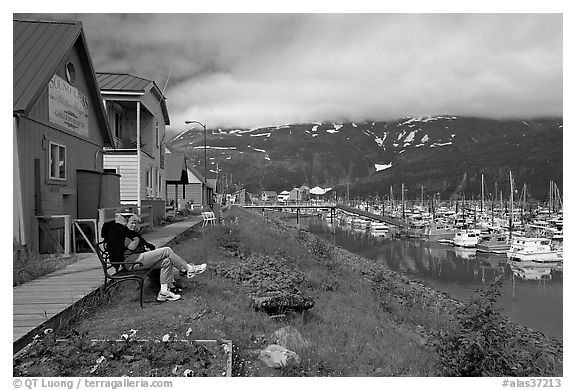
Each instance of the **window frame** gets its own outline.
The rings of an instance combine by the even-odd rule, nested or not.
[[[48,150],[48,179],[53,181],[64,182],[67,180],[67,150],[66,146],[53,141],[49,141]],[[62,153],[63,152],[64,177],[59,177],[60,169],[58,169],[58,176],[53,176],[53,163],[52,165],[53,157],[52,152],[53,146],[56,146],[58,151],[58,161],[61,161]],[[58,167],[60,166],[58,163]]]

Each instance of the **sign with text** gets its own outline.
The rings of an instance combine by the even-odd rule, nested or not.
[[[49,121],[86,136],[88,136],[88,97],[57,75],[54,75],[50,81],[49,86]]]

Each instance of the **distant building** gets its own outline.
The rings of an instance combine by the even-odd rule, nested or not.
[[[263,191],[262,194],[261,199],[264,201],[272,202],[276,202],[278,199],[278,194],[274,191]]]
[[[290,192],[289,200],[292,201],[306,201],[310,200],[310,191],[308,187],[306,186],[300,186],[302,187],[297,187],[293,188]]]
[[[248,203],[252,202],[252,194],[243,189],[240,190],[232,194],[233,200],[232,198],[233,203],[241,204],[244,203]]]
[[[209,205],[216,191],[216,179],[207,178],[206,183],[206,187],[204,187],[204,177],[197,168],[191,165],[190,161],[187,157],[185,161],[187,173],[187,178],[188,182],[184,185],[180,186],[167,186],[166,200],[169,204],[172,200],[179,199],[184,199],[190,202],[195,207]],[[167,146],[166,151],[166,156],[174,153]]]
[[[290,198],[290,191],[282,191],[279,195],[278,193],[278,198],[277,196],[278,201],[283,202],[285,202],[289,200]]]

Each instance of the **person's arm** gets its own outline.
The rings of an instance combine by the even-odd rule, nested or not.
[[[133,251],[134,250],[138,247],[139,242],[139,238],[137,237],[135,237],[132,241],[130,238],[126,237],[125,241],[125,245],[128,249]]]
[[[147,241],[141,234],[137,233],[135,233],[135,238],[136,236],[139,240],[139,242],[144,248],[148,248],[150,250],[154,250],[155,248],[155,246]]]

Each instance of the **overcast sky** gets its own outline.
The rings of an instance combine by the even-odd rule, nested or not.
[[[186,128],[184,120],[198,120],[210,127],[251,127],[313,121],[346,121],[389,120],[407,116],[446,115],[525,118],[562,115],[563,57],[562,14],[380,14],[50,14],[51,19],[82,21],[95,71],[123,72],[154,80],[165,91],[171,123],[169,131],[178,132]]]

